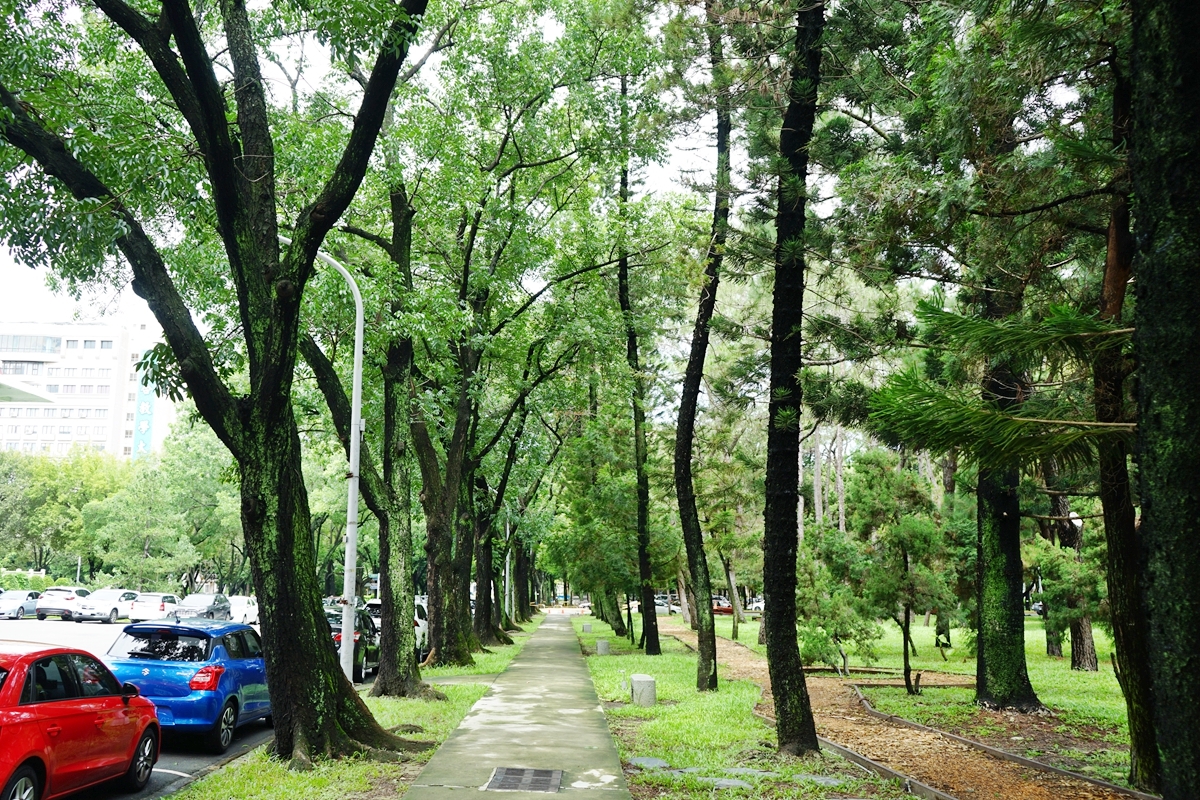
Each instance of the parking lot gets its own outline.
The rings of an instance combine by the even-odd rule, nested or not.
[[[166,737],[162,745],[160,757],[149,783],[141,793],[131,795],[115,784],[98,787],[71,796],[80,800],[107,800],[111,798],[157,798],[173,784],[198,775],[267,741],[272,737],[272,730],[264,724],[255,722],[239,729],[229,752],[219,756],[206,752],[200,742],[187,737]],[[106,652],[127,622],[114,625],[88,622],[84,623],[64,622],[54,617],[43,621],[34,619],[18,620],[0,620],[0,639],[29,641],[84,649],[103,659]]]

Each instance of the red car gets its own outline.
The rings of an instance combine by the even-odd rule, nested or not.
[[[148,782],[158,757],[159,731],[154,704],[139,695],[136,686],[120,683],[100,659],[80,650],[26,642],[0,641],[0,786],[0,800],[50,800],[119,777],[131,791],[140,791]]]

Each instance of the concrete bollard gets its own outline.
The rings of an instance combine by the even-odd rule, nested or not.
[[[656,686],[654,677],[643,674],[633,674],[630,678],[631,696],[632,704],[640,706],[654,706],[656,702]]]
[[[609,655],[610,651],[609,640],[600,639],[596,641],[596,655]]]
[[[582,633],[592,633],[592,627],[590,623],[584,623],[582,626]]]

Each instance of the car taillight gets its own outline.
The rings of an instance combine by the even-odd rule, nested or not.
[[[188,684],[190,689],[196,691],[208,691],[217,689],[219,681],[225,670],[224,666],[216,665],[209,665],[202,668],[195,673]]]
[[[342,640],[342,634],[339,632],[335,633],[333,638],[335,642],[340,644]],[[355,630],[353,637],[353,641],[357,643],[360,637],[360,632]]]
[[[160,602],[160,612],[165,610],[165,602]]]
[[[419,624],[418,620],[414,619],[413,623],[415,628],[419,628]]]

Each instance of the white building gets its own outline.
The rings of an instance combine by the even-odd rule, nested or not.
[[[152,388],[142,386],[136,364],[159,338],[159,330],[147,330],[147,324],[0,322],[0,449],[65,456],[76,444],[125,457],[136,457],[157,448],[166,435],[175,410],[169,400],[157,398]]]

